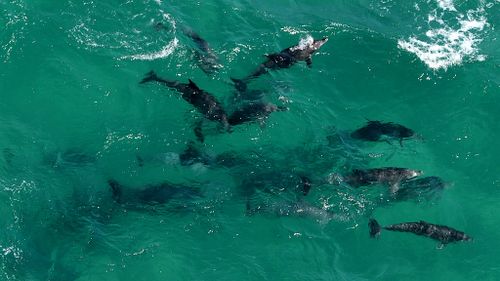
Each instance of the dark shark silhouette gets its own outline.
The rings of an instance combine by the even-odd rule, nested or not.
[[[283,106],[277,106],[271,103],[257,102],[256,103],[252,102],[245,105],[239,108],[230,115],[228,119],[229,124],[233,126],[241,124],[248,122],[251,122],[266,119],[272,112],[279,111],[284,111],[288,109]]]
[[[228,117],[221,103],[211,94],[201,89],[191,80],[187,83],[182,83],[161,78],[154,71],[148,72],[140,84],[151,82],[157,82],[166,86],[166,87],[174,89],[181,93],[182,98],[195,107],[207,119],[220,123],[225,130],[230,130],[230,125],[228,121]]]
[[[235,87],[240,91],[245,91],[247,87],[247,83],[252,79],[254,79],[266,73],[270,70],[274,70],[288,68],[300,61],[305,61],[308,67],[312,67],[312,54],[328,41],[328,38],[324,38],[319,40],[315,40],[311,37],[302,40],[298,45],[287,48],[278,53],[266,55],[267,60],[258,66],[256,70],[249,75],[241,79],[231,78],[235,84]]]
[[[385,184],[390,186],[393,193],[397,191],[401,182],[414,178],[423,174],[422,171],[414,170],[405,168],[389,167],[383,167],[385,168],[361,169],[355,169],[348,174],[343,177],[343,181],[353,187],[357,188],[357,187],[373,185],[374,184]]]
[[[449,243],[460,241],[470,241],[473,239],[471,237],[462,232],[447,226],[439,225],[434,224],[423,221],[415,222],[409,222],[391,225],[382,227],[375,219],[370,219],[369,222],[370,236],[373,238],[380,234],[381,229],[385,229],[390,231],[407,232],[413,233],[420,236],[424,236],[436,240],[440,242],[439,248],[441,248],[445,245]]]
[[[448,186],[447,183],[440,178],[435,176],[426,177],[409,180],[402,183],[399,189],[393,196],[395,201],[417,200],[419,201],[432,199],[440,195],[443,190]]]
[[[150,71],[140,82],[140,84],[151,82],[157,82],[177,91],[181,93],[182,98],[192,105],[207,119],[213,121],[218,122],[225,131],[232,132],[232,126],[254,121],[262,120],[268,117],[273,111],[283,111],[288,109],[283,106],[277,106],[271,103],[257,102],[248,103],[237,109],[229,117],[221,103],[211,94],[201,89],[190,79],[188,84],[169,80],[159,77],[154,71]],[[204,136],[202,128],[203,122],[201,121],[196,123],[194,130],[195,136],[199,142],[204,142]]]
[[[193,48],[195,58],[199,67],[208,75],[213,75],[222,68],[222,66],[219,61],[219,58],[215,51],[211,48],[208,42],[204,39],[197,33],[190,28],[186,26],[181,26],[181,29],[184,35],[192,40],[195,44],[197,48]],[[168,30],[168,28],[161,22],[159,22],[153,25],[157,31]]]
[[[216,73],[222,66],[219,61],[218,57],[214,50],[210,47],[209,43],[205,40],[198,34],[191,29],[187,27],[183,27],[182,30],[185,35],[191,39],[195,43],[197,47],[194,51],[195,51],[195,57],[200,68],[208,75],[212,75]]]
[[[165,204],[172,200],[191,200],[202,197],[201,192],[197,189],[192,187],[180,185],[176,185],[166,182],[155,185],[148,185],[139,190],[124,187],[124,186],[115,180],[108,180],[108,185],[110,186],[113,198],[117,203],[126,205],[133,204],[139,204],[152,205]]]
[[[385,137],[391,139],[395,139],[399,140],[401,147],[403,140],[413,137],[415,135],[414,131],[408,128],[396,123],[388,122],[373,121],[369,121],[364,127],[358,129],[351,133],[352,138],[366,141],[370,141],[374,142],[383,140],[388,141],[387,139],[382,139]]]

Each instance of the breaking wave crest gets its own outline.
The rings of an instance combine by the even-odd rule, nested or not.
[[[121,57],[121,59],[142,60],[154,60],[166,57],[173,53],[178,44],[178,40],[179,39],[175,38],[161,50],[157,52],[142,54],[138,54],[125,56]]]
[[[79,3],[73,4],[73,9],[81,13],[82,8],[85,12],[83,17],[79,16],[76,20],[74,27],[69,30],[69,36],[77,43],[79,47],[91,51],[106,52],[110,55],[120,60],[124,59],[137,60],[153,60],[163,58],[172,54],[178,45],[178,40],[175,36],[176,27],[176,23],[172,16],[160,9],[158,1],[145,2],[145,5],[133,5],[127,2],[119,5],[127,9],[114,10],[109,8],[110,3],[92,1],[84,4]],[[132,26],[132,28],[124,28],[124,26]]]
[[[138,54],[122,56],[121,59],[142,60],[154,60],[163,58],[167,57],[173,53],[178,45],[179,41],[175,36],[172,40],[159,51],[155,51],[150,53]],[[163,16],[164,20],[168,22],[173,29],[175,29],[176,25],[176,23],[174,19],[168,14],[163,12]]]
[[[441,69],[445,70],[452,66],[460,65],[465,61],[481,61],[485,60],[486,56],[481,54],[478,47],[482,40],[485,28],[489,26],[485,14],[485,8],[481,6],[474,10],[469,10],[464,13],[459,12],[455,7],[452,0],[436,0],[437,7],[428,14],[426,26],[418,29],[426,30],[424,34],[414,35],[406,39],[402,39],[398,40],[398,47],[414,54],[430,68],[436,70]]]
[[[19,41],[25,38],[25,30],[27,25],[29,21],[26,12],[26,4],[22,1],[6,1],[6,3],[2,3],[2,5],[7,5],[4,7],[5,11],[4,17],[6,21],[4,27],[3,34],[0,38],[0,59],[5,63],[9,61],[18,44]]]
[[[307,37],[302,38],[297,46],[291,48],[291,51],[302,50],[303,50],[310,46],[314,43],[314,40],[312,36],[310,35],[305,36]]]

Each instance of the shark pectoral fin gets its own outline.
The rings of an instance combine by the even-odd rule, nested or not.
[[[277,111],[287,111],[290,109],[288,107],[284,106],[277,106],[276,112]]]
[[[284,57],[282,54],[278,53],[272,53],[274,54],[270,54],[266,55],[267,61],[260,65],[264,67],[264,68],[257,71],[261,74],[267,73],[266,67],[272,69],[277,67],[281,68],[283,67],[285,68],[289,66],[283,66],[286,65],[287,57]]]
[[[157,74],[152,70],[147,73],[146,73],[144,77],[139,83],[140,84],[142,84],[154,81],[158,82],[159,80]]]
[[[201,63],[203,63],[203,55],[199,52],[201,51],[195,50],[191,50],[192,52],[192,56],[194,60],[200,64]]]
[[[443,243],[439,243],[436,245],[436,249],[440,250],[445,249],[443,248],[447,245]]]
[[[108,185],[110,186],[112,193],[112,197],[115,201],[116,202],[120,204],[122,203],[122,194],[123,186],[115,180],[108,180]]]
[[[306,59],[306,63],[309,68],[313,67],[312,66],[312,59],[310,56]]]
[[[273,53],[271,54],[265,54],[264,56],[268,59],[273,60],[278,57],[279,57],[279,54]]]
[[[234,84],[236,89],[240,92],[245,92],[247,88],[247,81],[244,80],[246,79],[242,79],[230,78],[233,82]]]
[[[380,235],[380,231],[381,233],[382,228],[378,222],[374,219],[369,219],[369,224],[368,222],[369,229],[369,233],[371,238],[378,238]]]
[[[399,141],[401,147],[403,147],[403,138],[400,138]]]
[[[301,184],[302,184],[301,189],[303,196],[307,196],[312,186],[311,181],[307,176],[300,176]]]
[[[399,183],[394,183],[390,185],[390,191],[391,195],[395,195],[395,193],[397,193],[400,187]]]
[[[203,122],[203,120],[200,120],[195,124],[194,133],[197,139],[200,143],[203,143],[204,141],[204,137],[202,128]]]
[[[258,121],[259,126],[261,130],[264,130],[266,127],[266,122],[265,118],[259,118]]]
[[[143,167],[144,166],[144,162],[145,162],[143,158],[144,157],[139,156],[141,155],[136,155],[136,160],[139,167]]]

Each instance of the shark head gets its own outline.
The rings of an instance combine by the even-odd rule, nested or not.
[[[407,170],[406,175],[407,179],[412,179],[419,176],[423,175],[423,171],[417,170]]]
[[[461,240],[466,241],[473,241],[473,238],[472,237],[465,234],[463,234],[463,239]]]
[[[318,40],[314,40],[311,47],[313,50],[317,50],[328,41],[328,38],[326,37]]]
[[[309,34],[307,37],[301,39],[298,45],[290,48],[291,51],[304,51],[308,53],[309,54],[311,54],[318,50],[322,45],[328,41],[328,38],[326,37],[322,39],[318,40],[314,40]]]

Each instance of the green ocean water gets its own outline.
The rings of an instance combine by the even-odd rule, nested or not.
[[[0,0],[0,280],[407,280],[500,280],[500,203],[500,123],[500,86],[499,1],[422,0],[406,2],[387,0],[309,1],[169,1],[165,0],[121,1],[75,1]],[[245,77],[266,58],[262,56],[292,46],[307,36],[330,39],[314,56],[311,69],[302,61],[290,68],[271,72],[249,83],[249,89],[263,91],[263,101],[288,107],[287,111],[273,113],[265,120],[235,127],[232,133],[218,133],[215,125],[205,120],[206,142],[197,144],[192,128],[203,117],[176,92],[156,84],[139,84],[145,73],[154,69],[160,76],[185,83],[190,79],[220,100],[228,111],[235,110],[235,89],[229,77]],[[327,177],[357,168],[390,167],[421,169],[426,176],[439,176],[449,184],[438,199],[387,203],[387,188],[380,186],[355,189],[327,183]],[[439,250],[435,241],[409,234],[384,231],[378,239],[369,239],[367,222],[372,216],[382,224],[424,220],[453,227],[473,236],[474,242],[450,244]],[[114,202],[108,182],[111,178],[124,184],[129,192],[163,182],[196,188],[203,196],[164,204],[128,206]],[[366,119],[397,122],[417,131],[419,138],[399,143],[362,143],[348,138],[350,132],[366,124]],[[182,33],[182,27],[189,27],[206,40],[217,55],[223,67],[214,75],[205,75],[196,62],[193,41]],[[267,211],[248,214],[248,200],[263,202],[264,209],[289,209],[294,202],[298,174],[308,175],[314,184],[309,195],[298,200],[316,212],[286,214]],[[212,160],[223,155],[231,165],[221,165],[215,161],[182,166],[178,157],[191,141]],[[154,27],[161,21],[161,31]]]

